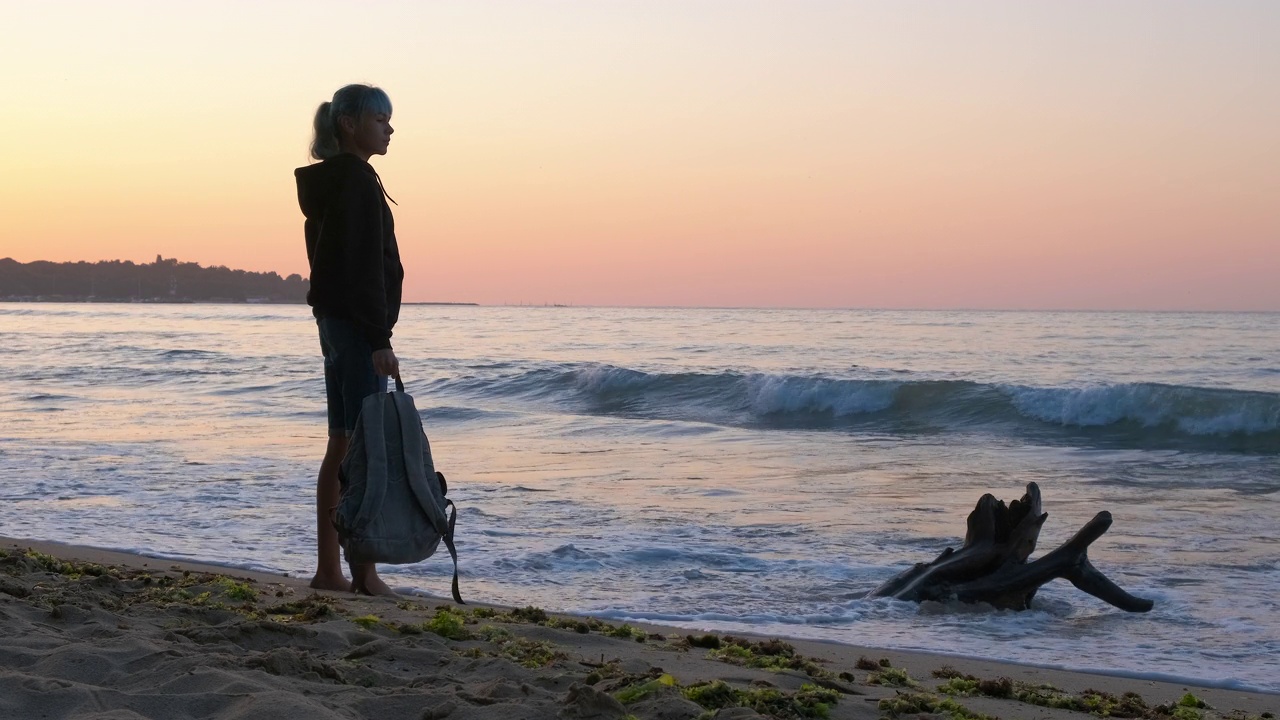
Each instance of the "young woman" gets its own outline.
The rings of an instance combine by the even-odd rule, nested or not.
[[[378,391],[386,391],[388,377],[398,377],[398,361],[389,341],[400,310],[403,274],[387,196],[368,158],[386,154],[393,131],[390,121],[392,109],[388,95],[377,87],[356,84],[343,87],[316,110],[311,156],[320,162],[295,170],[300,205],[305,217],[305,240],[311,271],[307,298],[317,321],[324,365],[329,431],[327,449],[319,471],[317,490],[317,569],[310,587],[381,595],[394,593],[377,575],[375,565],[351,565],[352,581],[348,582],[342,572],[338,538],[329,516],[340,496],[338,473],[364,397]]]

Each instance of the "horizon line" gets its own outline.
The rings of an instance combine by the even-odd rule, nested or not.
[[[1251,314],[1255,315],[1280,314],[1280,309],[1110,309],[1088,308],[1007,308],[956,307],[952,308],[919,307],[815,306],[688,305],[629,305],[542,303],[497,303],[489,304],[471,301],[403,301],[401,305],[442,306],[491,308],[635,310],[734,310],[838,312],[981,313],[1106,314]],[[250,305],[264,306],[298,305],[306,306],[306,302],[277,302],[257,303],[230,300],[224,302],[205,300],[179,302],[162,302],[118,300],[95,301],[79,300],[23,300],[0,297],[0,304],[85,305]]]

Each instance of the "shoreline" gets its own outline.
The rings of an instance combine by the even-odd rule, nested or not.
[[[809,637],[762,633],[743,629],[720,630],[696,624],[622,615],[613,616],[552,609],[547,611],[560,615],[593,619],[609,623],[624,623],[672,632],[733,634],[760,638],[777,637],[793,644],[811,644],[841,648],[854,648],[867,653],[900,653],[907,656],[920,656],[936,663],[957,662],[985,663],[994,668],[1021,668],[1094,677],[1105,677],[1141,683],[1153,682],[1182,687],[1221,690],[1276,697],[1280,705],[1280,692],[1253,686],[1231,678],[1215,680],[1155,672],[1143,673],[1118,669],[1094,668],[993,658],[980,655],[921,649],[858,644]],[[254,567],[252,563],[236,564],[194,560],[158,554],[151,555],[133,551],[72,544],[53,540],[37,540],[0,535],[0,549],[28,548],[55,556],[98,563],[142,566],[165,563],[209,573],[240,575],[261,582],[290,582],[306,587],[307,577]],[[421,589],[401,586],[392,588],[403,597],[426,601],[453,602],[446,594],[436,595]],[[487,607],[508,607],[500,604],[472,599],[467,604],[479,603]],[[343,593],[332,593],[337,598]]]
[[[801,698],[804,686],[823,681],[844,691],[829,709],[831,717],[884,717],[879,701],[922,692],[938,697],[936,672],[945,668],[983,680],[1004,678],[1027,687],[1051,684],[1065,698],[1096,691],[1117,697],[1136,692],[1149,707],[1174,706],[1189,693],[1208,704],[1199,717],[1261,718],[1280,709],[1280,695],[1252,690],[1001,662],[978,658],[791,639],[781,643],[828,672],[810,676],[793,669],[760,669],[710,657],[718,652],[685,642],[698,634],[687,629],[644,622],[608,623],[595,618],[526,609],[545,621],[511,620],[524,611],[478,603],[456,606],[446,597],[406,595],[397,600],[309,590],[305,578],[51,542],[0,537],[0,605],[5,661],[0,672],[0,686],[27,711],[57,717],[89,716],[59,711],[39,694],[25,694],[18,688],[73,683],[53,695],[117,696],[117,708],[159,718],[114,685],[136,681],[126,672],[131,662],[119,657],[119,642],[140,644],[143,657],[181,655],[183,674],[213,673],[226,682],[260,684],[264,703],[283,692],[298,703],[298,717],[313,717],[319,707],[362,713],[393,695],[414,711],[377,710],[378,717],[508,717],[492,705],[510,703],[524,717],[698,717],[685,694],[718,680],[743,693],[762,688]],[[951,698],[973,713],[1002,717],[1072,718],[1090,716],[1078,710],[1046,707],[1007,697],[977,696]],[[283,602],[313,598],[336,610],[331,620],[314,624],[290,623],[269,611],[273,596]],[[205,593],[170,602],[134,602],[155,577],[172,584],[203,576]],[[451,607],[467,618],[461,641],[408,631],[431,613],[453,619]],[[87,572],[54,573],[33,565],[39,556],[115,569],[112,581],[89,577]],[[97,684],[73,676],[76,668],[48,660],[71,654],[90,664],[118,662]],[[503,657],[504,648],[519,644],[544,648],[555,660],[533,669]],[[889,666],[919,685],[915,689],[872,684],[867,659]],[[133,692],[153,698],[184,677],[176,668],[153,668],[152,681]],[[417,680],[401,683],[396,673],[372,660],[362,665],[358,648],[376,645]],[[669,677],[671,684],[651,687],[644,698],[628,703],[621,715],[608,696],[626,696],[629,688]],[[243,705],[216,683],[196,691],[207,704]],[[249,587],[255,604],[219,599],[218,587]],[[303,631],[296,639],[267,640],[280,630]],[[706,717],[754,717],[724,709]],[[769,644],[763,636],[738,635],[748,643]],[[445,714],[429,714],[422,703],[436,703]],[[432,659],[412,659],[429,644]],[[44,660],[22,666],[39,648]],[[367,671],[370,684],[350,680]],[[62,629],[49,638],[49,625]]]

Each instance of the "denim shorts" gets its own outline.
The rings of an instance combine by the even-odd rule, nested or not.
[[[324,369],[329,431],[330,435],[344,434],[348,436],[353,433],[364,398],[374,393],[387,391],[388,379],[375,373],[372,360],[373,350],[364,336],[351,321],[339,318],[322,317],[317,319],[321,348],[324,358]]]

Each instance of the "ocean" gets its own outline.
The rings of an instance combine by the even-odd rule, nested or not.
[[[565,308],[406,305],[394,338],[403,371],[459,510],[457,540],[465,598],[626,620],[976,656],[1038,665],[1280,693],[1280,314]],[[302,305],[8,304],[0,312],[0,534],[307,576],[313,571],[314,479],[327,434],[315,323]],[[1099,511],[1111,511],[1115,523],[1089,550],[1092,563],[1130,593],[1156,601],[1147,614],[1127,614],[1058,580],[1043,587],[1028,612],[865,598],[866,593],[904,569],[962,543],[966,517],[982,493],[1013,501],[1034,480],[1048,513],[1035,558],[1059,546]],[[447,597],[451,564],[443,553],[422,563],[381,569],[392,587]]]

